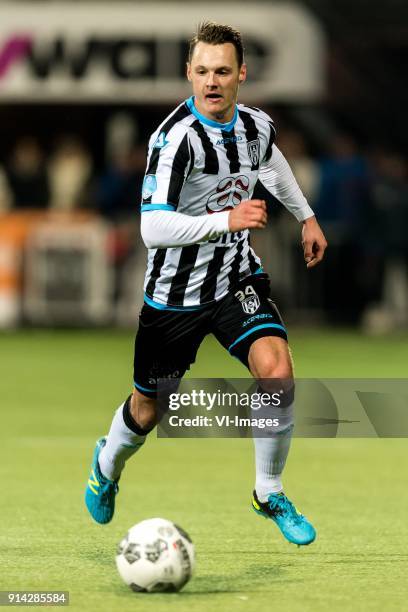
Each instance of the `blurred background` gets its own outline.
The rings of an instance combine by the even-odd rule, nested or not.
[[[408,5],[401,0],[369,3],[365,0],[313,0],[244,3],[131,2],[19,1],[0,3],[0,328],[11,329],[22,326],[134,327],[141,303],[146,252],[139,235],[139,208],[148,137],[173,107],[191,94],[184,75],[188,39],[201,19],[211,19],[236,26],[243,32],[249,77],[240,94],[240,101],[260,106],[272,115],[278,128],[278,143],[326,233],[330,247],[323,266],[306,273],[300,245],[300,228],[294,219],[258,185],[256,193],[270,201],[270,220],[267,230],[254,234],[253,243],[272,279],[273,292],[287,320],[304,325],[352,326],[372,335],[408,328],[408,192],[406,63],[408,58]]]

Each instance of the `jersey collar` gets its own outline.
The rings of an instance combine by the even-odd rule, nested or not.
[[[238,117],[238,109],[236,104],[235,109],[233,119],[228,123],[220,123],[209,119],[200,113],[196,108],[194,101],[194,96],[192,96],[185,101],[187,106],[194,116],[196,116],[199,121],[206,125],[225,131],[230,131],[233,129]]]

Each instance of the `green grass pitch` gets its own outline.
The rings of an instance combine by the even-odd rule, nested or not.
[[[95,439],[107,431],[113,410],[130,389],[133,335],[125,332],[24,331],[0,336],[1,385],[0,472],[0,589],[69,590],[71,610],[173,612],[285,610],[289,612],[408,610],[406,575],[408,557],[407,526],[408,489],[406,479],[407,440],[403,439],[294,439],[285,475],[286,492],[317,527],[318,539],[312,546],[300,549],[285,542],[274,525],[251,512],[249,504],[253,480],[252,442],[248,440],[158,440],[153,434],[140,454],[131,461],[122,477],[116,516],[110,525],[102,527],[90,521],[82,499]],[[120,580],[113,561],[116,544],[133,523],[157,515],[176,521],[191,534],[198,554],[195,576],[180,594],[134,595]],[[291,340],[298,376],[329,377],[408,377],[408,336],[368,339],[349,331],[292,331]],[[190,376],[243,376],[246,371],[209,338],[203,345]]]

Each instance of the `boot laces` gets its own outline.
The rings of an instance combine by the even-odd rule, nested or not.
[[[285,516],[289,519],[294,523],[301,523],[303,518],[301,514],[298,514],[292,502],[284,495],[274,495],[269,498],[268,503],[269,508],[273,513],[275,515],[280,515]]]

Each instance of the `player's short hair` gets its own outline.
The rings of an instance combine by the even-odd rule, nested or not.
[[[223,25],[209,21],[203,21],[198,26],[197,31],[193,37],[189,42],[189,55],[188,60],[191,64],[191,61],[195,47],[198,42],[203,42],[208,44],[217,45],[228,43],[232,43],[236,50],[238,65],[240,69],[244,61],[244,48],[241,33],[232,27],[227,25]]]

